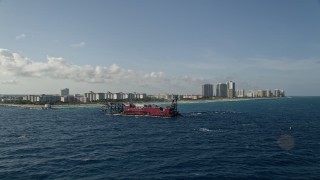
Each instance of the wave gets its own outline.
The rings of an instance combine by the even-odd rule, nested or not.
[[[199,128],[199,131],[206,132],[210,132],[213,131],[207,128]]]

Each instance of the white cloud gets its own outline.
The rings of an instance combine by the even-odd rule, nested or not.
[[[60,79],[67,79],[76,81],[81,82],[98,83],[115,82],[141,82],[147,78],[151,83],[155,82],[159,82],[159,80],[164,78],[164,72],[153,72],[145,74],[146,73],[136,72],[132,70],[123,68],[116,64],[113,64],[109,66],[95,66],[87,65],[81,66],[74,64],[68,63],[65,59],[61,57],[57,57],[47,56],[47,62],[36,62],[24,57],[17,53],[12,53],[6,49],[0,49],[0,73],[6,75],[17,77],[28,77]]]
[[[23,34],[20,34],[15,37],[17,39],[15,40],[20,40],[26,38],[26,34],[22,33]]]
[[[14,84],[18,84],[18,81],[16,80],[4,80],[0,82],[2,83],[0,84],[11,84],[9,85]]]
[[[151,78],[160,79],[164,79],[165,77],[164,73],[162,72],[150,72],[152,73],[148,73],[143,76],[146,78]]]
[[[46,62],[35,61],[23,56],[18,53],[14,53],[6,49],[0,49],[0,74],[13,78],[19,77],[24,78],[35,78],[39,79],[66,80],[77,82],[92,83],[96,83],[89,86],[103,87],[105,83],[110,88],[117,89],[121,86],[120,91],[124,89],[134,89],[146,92],[159,92],[182,93],[196,93],[203,83],[206,83],[210,81],[210,77],[203,78],[194,76],[168,77],[165,72],[160,71],[158,72],[141,72],[121,67],[115,63],[108,66],[97,66],[72,64],[61,57],[54,57],[47,55]],[[10,81],[4,82],[8,84]]]
[[[74,44],[71,44],[70,47],[75,48],[81,48],[85,46],[86,44],[86,43],[82,41],[82,42]]]

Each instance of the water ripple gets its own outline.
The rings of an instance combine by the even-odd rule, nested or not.
[[[315,179],[320,176],[320,157],[319,134],[320,125],[318,121],[320,116],[318,110],[320,99],[291,98],[281,100],[208,103],[184,104],[179,107],[184,116],[170,119],[143,117],[108,116],[99,112],[99,108],[58,109],[54,111],[44,111],[6,107],[0,107],[0,179]],[[286,150],[281,146],[290,144],[291,148]]]

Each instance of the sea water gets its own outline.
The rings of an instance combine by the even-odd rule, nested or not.
[[[133,116],[111,116],[99,111],[99,108],[68,108],[52,110],[41,110],[12,107],[0,107],[0,179],[190,179],[286,179],[320,179],[320,97],[293,97],[277,99],[179,104],[179,110],[183,116],[172,118],[164,118]]]

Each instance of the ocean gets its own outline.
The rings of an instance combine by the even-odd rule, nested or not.
[[[178,109],[182,113],[182,117],[168,118],[125,116],[111,116],[99,111],[99,108],[67,108],[52,110],[41,110],[12,107],[0,107],[0,179],[170,179],[320,179],[320,97],[293,97],[291,98],[220,102],[208,102],[179,104]]]

